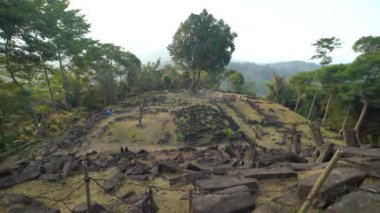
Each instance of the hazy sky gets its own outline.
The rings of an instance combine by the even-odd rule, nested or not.
[[[233,60],[248,61],[260,63],[274,62],[292,60],[309,60],[314,50],[311,45],[317,38],[334,36],[339,38],[344,42],[343,47],[333,53],[334,63],[351,62],[355,57],[351,47],[356,40],[362,36],[375,35],[380,36],[380,0],[232,0],[228,1],[222,0],[112,0],[71,0],[71,8],[81,9],[86,16],[88,21],[92,25],[90,37],[105,42],[110,42],[125,48],[144,60],[151,56],[159,54],[165,54],[166,48],[180,24],[192,13],[199,13],[205,8],[218,19],[223,19],[238,35],[235,41],[236,50],[233,55]]]

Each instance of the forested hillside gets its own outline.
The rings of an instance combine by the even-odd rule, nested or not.
[[[269,88],[265,85],[272,80],[273,73],[275,73],[286,78],[286,79],[295,74],[302,71],[310,71],[318,68],[319,66],[318,64],[301,61],[294,61],[282,62],[267,64],[258,64],[250,62],[236,62],[232,61],[227,67],[228,68],[233,69],[241,73],[245,77],[246,81],[250,81],[254,82],[257,96],[261,97],[266,96],[269,92]]]

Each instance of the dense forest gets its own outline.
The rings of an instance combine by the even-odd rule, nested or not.
[[[303,71],[310,71],[319,68],[318,64],[308,62],[300,61],[293,61],[281,62],[266,64],[258,64],[250,62],[241,62],[231,61],[227,68],[235,70],[241,73],[244,77],[246,81],[251,81],[255,83],[255,94],[259,97],[264,97],[269,94],[269,89],[267,85],[272,79],[273,72],[279,75],[287,79],[291,76]]]
[[[248,71],[240,72],[236,71],[241,64],[232,63],[226,68],[230,61],[234,48],[233,41],[237,34],[230,31],[230,27],[221,20],[217,20],[205,10],[199,15],[192,14],[187,21],[183,22],[173,38],[173,42],[168,47],[169,52],[176,65],[160,65],[160,60],[144,64],[132,53],[114,44],[99,42],[86,36],[91,27],[79,10],[68,9],[69,1],[34,1],[22,0],[14,1],[0,0],[0,7],[0,54],[0,148],[4,148],[16,140],[33,140],[53,134],[60,129],[65,129],[65,121],[92,110],[99,110],[132,96],[154,90],[170,90],[189,89],[193,94],[202,89],[217,90],[223,86],[228,91],[254,96],[258,84],[263,84],[263,80]],[[266,70],[265,78],[272,77],[273,81],[266,85],[270,92],[267,99],[280,103],[313,120],[320,120],[323,125],[338,132],[343,127],[350,127],[354,128],[362,143],[379,143],[379,108],[380,80],[379,76],[380,64],[380,37],[360,37],[353,47],[354,51],[361,54],[350,64],[331,64],[332,59],[328,54],[340,45],[337,38],[323,38],[313,45],[317,47],[315,58],[321,59],[321,67],[309,72],[301,72],[289,77],[292,72],[292,67],[283,70],[285,75],[278,74],[276,65],[265,65]],[[202,39],[201,35],[198,43],[187,42],[181,36],[187,33],[193,33],[191,26],[194,22],[209,24],[204,27],[214,27],[210,32],[216,35],[211,39]],[[211,48],[206,55],[203,47],[217,44],[217,48]],[[305,71],[312,69],[313,66],[305,66]],[[200,24],[199,30],[204,30]]]
[[[341,133],[345,127],[354,129],[359,139],[364,143],[378,143],[380,123],[378,111],[379,107],[380,81],[379,75],[380,67],[380,37],[369,36],[358,39],[352,47],[354,51],[361,54],[351,63],[347,64],[335,64],[331,65],[332,59],[329,55],[334,49],[340,47],[339,39],[335,38],[322,38],[313,44],[316,48],[316,55],[312,57],[321,59],[321,68],[308,72],[302,72],[293,76],[287,81],[281,76],[274,73],[272,83],[267,86],[271,89],[271,93],[268,97],[269,99],[280,103],[293,109],[297,112],[312,120],[319,120],[321,124]]]

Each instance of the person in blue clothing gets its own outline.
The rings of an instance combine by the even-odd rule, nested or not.
[[[112,109],[108,109],[105,111],[105,115],[110,116],[112,115]]]

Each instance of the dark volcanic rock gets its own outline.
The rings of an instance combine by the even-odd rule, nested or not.
[[[320,189],[319,193],[314,200],[313,205],[317,207],[324,207],[332,203],[340,196],[347,193],[357,186],[362,182],[367,175],[367,173],[361,170],[353,168],[335,168],[330,174]],[[297,186],[297,192],[300,197],[306,198],[316,181],[319,175],[315,175],[299,182]]]
[[[253,213],[282,213],[287,211],[280,205],[273,202],[271,202],[261,205],[252,212]]]
[[[196,179],[197,180],[210,178],[209,177],[208,171],[198,171],[196,172],[187,174],[183,174],[168,178],[170,186],[173,186],[181,184],[191,184],[189,183],[195,184]]]
[[[17,177],[16,178],[18,183],[20,183],[29,180],[34,179],[40,176],[41,172],[40,174],[41,166],[41,162],[39,161],[32,161],[24,170],[21,174],[17,175]]]
[[[136,165],[126,170],[125,174],[128,175],[142,175],[150,173],[149,172],[149,170],[145,165],[139,164],[137,165]]]
[[[159,174],[161,172],[178,173],[182,171],[182,170],[178,164],[170,162],[164,161],[159,161],[157,164]]]
[[[105,191],[109,192],[113,190],[118,186],[119,186],[124,179],[125,177],[123,173],[117,173],[113,175],[110,179],[105,181],[104,185]]]
[[[0,169],[0,178],[2,178],[10,176],[13,174],[13,170],[10,168],[2,168],[4,169]]]
[[[106,208],[105,208],[101,205],[95,202],[91,202],[91,213],[102,213],[107,212]],[[87,213],[87,206],[86,202],[75,207],[74,208],[72,211],[74,213]]]
[[[302,204],[303,202],[297,193],[298,192],[294,189],[292,189],[290,190],[285,192],[284,194],[272,199],[273,202],[282,206],[291,208],[295,209],[299,208]]]
[[[380,159],[380,148],[365,148],[349,147],[345,147],[341,146],[343,147],[338,147],[339,150],[343,151],[342,157],[372,157]]]
[[[60,213],[60,211],[59,209],[51,208],[40,206],[28,206],[26,209],[25,207],[19,208],[15,208],[10,210],[10,213]]]
[[[240,171],[240,175],[244,177],[255,178],[259,180],[266,179],[271,179],[290,178],[297,178],[297,173],[290,169],[286,168],[254,168],[252,169],[248,169],[242,170]]]
[[[27,205],[32,203],[33,201],[32,199],[24,194],[18,194],[12,193],[7,195],[7,198],[10,203],[17,203]]]
[[[239,127],[224,111],[218,110],[210,106],[202,105],[197,104],[178,110],[174,112],[175,117],[174,121],[177,125],[177,132],[182,134],[184,141],[190,142],[194,142],[202,138],[206,135],[212,135],[212,141],[218,142],[223,139],[228,139],[232,140],[238,138],[239,134],[236,134],[232,137],[228,138],[223,130],[229,129],[235,132]]]
[[[66,160],[63,166],[62,173],[62,175],[64,178],[68,176],[71,172],[75,166],[75,159],[70,156],[66,159]]]
[[[244,185],[248,187],[251,191],[251,192],[255,192],[258,191],[258,183],[257,179],[251,178],[245,178],[225,177],[219,177],[221,178],[209,179],[197,180],[196,183],[200,190],[204,192],[211,192],[228,188]]]
[[[41,175],[39,179],[45,181],[49,181],[54,182],[58,181],[62,179],[62,176],[60,174],[54,173],[52,174],[45,174]]]
[[[5,188],[10,187],[16,184],[24,182],[30,180],[35,179],[39,177],[41,173],[40,174],[41,166],[41,162],[39,161],[33,161],[28,164],[28,166],[19,174],[15,174],[12,176],[8,176],[4,178],[0,179],[0,188]]]
[[[380,213],[380,194],[372,193],[374,192],[359,191],[355,191],[348,194],[344,196],[338,201],[328,208],[326,212],[331,213],[342,213],[340,212],[349,213],[358,213],[356,212],[365,213]]]
[[[51,159],[47,162],[43,164],[43,168],[46,173],[56,173],[62,170],[64,164],[67,159],[67,157],[56,157]]]
[[[240,212],[247,212],[254,209],[255,205],[254,198],[250,195],[250,190],[247,186],[241,185],[243,186],[238,186],[230,188],[210,194],[197,196],[194,199],[193,204],[195,212],[204,213],[215,212],[219,213]]]
[[[140,199],[140,198],[134,191],[130,191],[126,193],[122,196],[122,198],[123,200],[128,203],[133,203]]]

